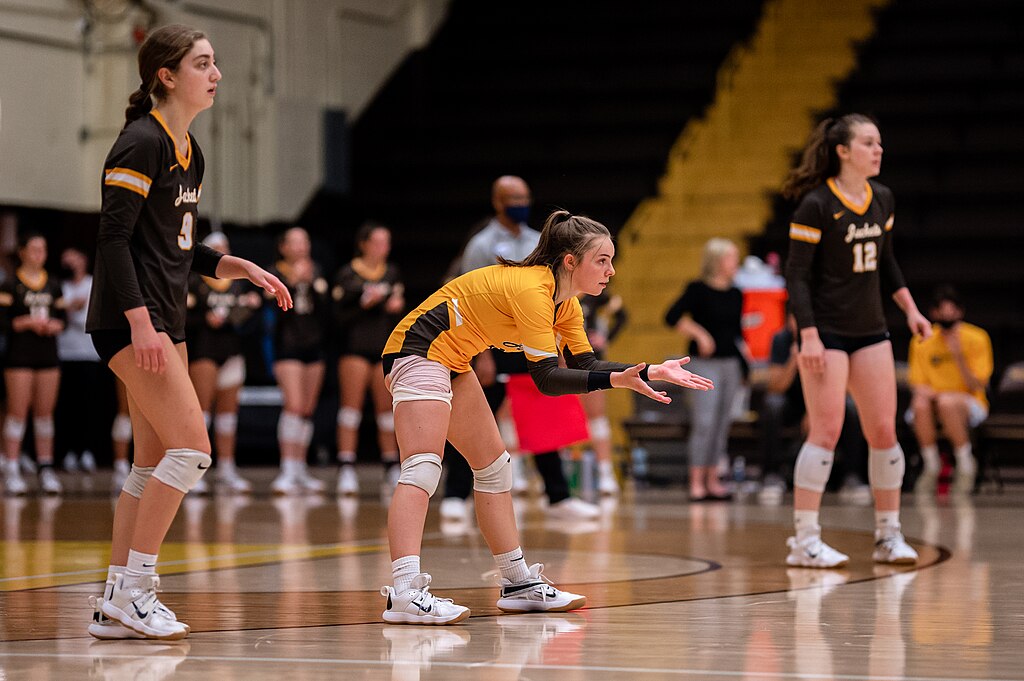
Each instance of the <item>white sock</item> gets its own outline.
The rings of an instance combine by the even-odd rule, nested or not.
[[[876,533],[878,537],[887,537],[899,532],[901,528],[899,520],[899,511],[875,511]]]
[[[392,567],[394,588],[397,593],[401,593],[409,589],[414,577],[420,574],[420,557],[416,555],[411,555],[398,558],[392,562]]]
[[[283,459],[281,464],[282,472],[288,475],[295,475],[301,473],[301,462],[296,459]]]
[[[356,453],[347,451],[338,451],[337,457],[341,465],[351,465],[355,463],[356,459]]]
[[[116,577],[124,574],[126,570],[126,566],[122,566],[110,565],[108,568],[107,579],[108,581],[113,580],[112,579],[116,581]]]
[[[601,477],[614,477],[613,463],[610,459],[606,461],[599,461],[599,473]]]
[[[130,549],[126,568],[123,581],[126,586],[132,586],[138,583],[139,579],[144,576],[156,574],[157,554],[146,554]]]
[[[219,459],[217,462],[217,467],[220,477],[230,477],[236,474],[236,467],[234,459]]]
[[[530,579],[530,573],[524,559],[524,555],[521,547],[517,547],[513,550],[502,554],[495,554],[494,558],[497,564],[502,577],[514,584],[525,582]]]
[[[936,444],[921,446],[920,452],[923,462],[923,466],[924,472],[936,474],[941,470],[941,462],[939,456],[938,448]]]
[[[802,540],[810,536],[820,536],[821,530],[819,523],[819,512],[807,510],[794,510],[794,524],[796,531],[796,536],[798,541]]]
[[[957,469],[965,473],[974,473],[977,467],[975,457],[974,459],[971,443],[967,443],[955,448],[954,455]]]

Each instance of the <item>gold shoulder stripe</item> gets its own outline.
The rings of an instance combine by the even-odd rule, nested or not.
[[[805,242],[813,244],[819,243],[821,239],[821,230],[816,228],[791,222],[789,235],[791,239]]]
[[[114,168],[106,170],[104,182],[105,185],[121,187],[135,192],[147,198],[151,185],[151,179],[143,174],[133,170],[124,168]]]
[[[885,231],[889,231],[893,228],[894,222],[894,214],[891,214],[886,222],[884,227]]]

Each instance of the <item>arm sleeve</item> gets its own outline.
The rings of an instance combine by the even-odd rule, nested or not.
[[[683,293],[673,304],[666,313],[664,319],[667,326],[671,327],[675,327],[684,314],[692,312],[695,294],[692,282],[685,289]]]
[[[785,270],[790,306],[800,329],[815,326],[810,285],[815,254],[821,239],[821,224],[820,211],[815,202],[805,199],[796,210],[790,226],[789,252]]]
[[[206,277],[213,279],[217,279],[216,273],[217,267],[223,254],[202,243],[198,243],[194,248],[193,259],[191,265],[191,271]]]
[[[153,182],[159,173],[162,153],[158,141],[130,129],[118,138],[105,164],[102,188],[102,205],[97,237],[97,254],[109,279],[109,292],[121,311],[144,306],[145,302],[141,294],[130,250],[130,245],[135,226]]]

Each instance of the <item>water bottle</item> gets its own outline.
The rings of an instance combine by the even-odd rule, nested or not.
[[[631,454],[632,474],[635,479],[641,480],[645,480],[648,474],[647,465],[648,451],[643,447],[638,445],[633,448]]]
[[[742,456],[738,456],[734,458],[732,466],[732,472],[733,480],[736,484],[737,488],[746,480],[745,471],[745,457]]]

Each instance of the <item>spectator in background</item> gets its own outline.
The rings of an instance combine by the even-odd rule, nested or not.
[[[911,406],[906,415],[915,432],[923,461],[923,469],[915,487],[917,493],[934,494],[940,470],[936,426],[940,422],[944,433],[952,445],[956,467],[953,491],[960,494],[970,494],[974,487],[977,467],[969,433],[988,417],[987,387],[993,371],[993,356],[990,337],[983,329],[963,321],[964,306],[958,292],[950,285],[939,287],[934,296],[930,312],[934,334],[929,338],[911,343],[909,355],[909,379],[913,392]]]
[[[47,258],[47,242],[39,233],[26,233],[20,238],[18,251],[19,265],[13,278],[0,286],[0,308],[3,314],[3,325],[8,335],[6,366],[4,374],[7,392],[7,414],[4,422],[3,437],[6,456],[6,490],[8,494],[20,495],[28,492],[28,485],[20,476],[19,457],[29,411],[33,413],[33,427],[40,488],[46,494],[61,494],[62,486],[53,468],[54,411],[60,380],[57,337],[65,328],[64,303],[60,284],[49,276],[44,268]]]
[[[129,455],[133,440],[133,429],[129,411],[127,390],[123,382],[115,376],[114,381],[117,400],[117,412],[112,424],[111,433],[113,456],[111,484],[111,491],[116,495],[120,495],[131,469]]]
[[[780,504],[787,485],[781,472],[788,462],[789,443],[784,443],[781,436],[783,429],[799,426],[802,433],[807,432],[807,412],[798,370],[798,350],[796,342],[796,320],[790,313],[786,326],[773,336],[767,390],[760,412],[764,461],[763,470],[763,484],[760,496],[761,502],[770,505]],[[838,444],[843,455],[839,467],[833,467],[831,480],[841,480],[840,497],[845,502],[860,505],[870,504],[872,500],[870,488],[865,482],[867,473],[867,444],[860,430],[860,423],[855,404],[851,397],[847,395],[845,416]]]
[[[602,495],[613,496],[618,494],[619,488],[613,465],[611,427],[606,414],[606,396],[604,390],[581,394],[580,399],[587,416],[591,447],[595,454],[598,465],[597,490]],[[626,323],[627,315],[620,296],[611,294],[606,289],[598,296],[579,296],[584,315],[586,332],[597,359],[604,360],[608,346]]]
[[[56,433],[64,452],[63,467],[69,471],[81,470],[92,474],[96,469],[95,451],[99,450],[99,429],[103,413],[104,400],[99,398],[99,393],[109,391],[111,387],[109,370],[100,364],[99,357],[85,328],[87,309],[93,279],[88,270],[88,256],[76,247],[68,247],[61,255],[61,264],[68,277],[61,283],[67,318],[66,327],[57,340],[58,355],[61,365],[61,378],[56,411]]]
[[[523,178],[512,176],[501,176],[492,184],[492,204],[495,214],[485,227],[472,237],[465,248],[460,264],[461,274],[497,264],[499,258],[515,261],[521,260],[531,253],[539,243],[540,233],[527,225],[533,196]],[[515,429],[505,399],[505,387],[498,379],[503,375],[528,373],[527,361],[523,353],[492,350],[478,355],[473,365],[507,446],[511,451],[516,449]],[[533,461],[544,482],[549,515],[572,519],[596,519],[601,513],[597,506],[571,496],[559,453],[554,451],[533,454]],[[445,484],[445,495],[441,505],[442,517],[452,520],[461,520],[467,516],[466,501],[472,489],[472,473],[463,456],[446,456],[449,468]],[[514,465],[518,470],[517,477],[522,478],[522,457],[513,457]]]
[[[306,457],[314,432],[313,415],[320,395],[325,367],[324,347],[327,340],[329,312],[328,303],[329,288],[317,265],[310,256],[311,245],[308,233],[302,227],[292,227],[280,237],[278,245],[282,258],[270,271],[284,282],[292,293],[294,308],[287,314],[275,306],[273,371],[282,393],[283,404],[278,426],[278,437],[281,454],[281,472],[271,485],[274,494],[320,493],[325,489],[325,483],[309,474]]]
[[[235,493],[251,492],[251,484],[238,473],[235,461],[235,451],[240,389],[245,382],[246,370],[241,334],[262,304],[261,297],[246,280],[212,279],[194,273],[189,279],[187,344],[189,364],[188,370],[208,428],[213,427],[216,458],[214,483],[224,491]],[[219,253],[230,254],[229,242],[223,232],[212,232],[202,242]],[[206,493],[210,488],[204,476],[192,489],[191,493]]]
[[[398,450],[390,395],[385,387],[381,355],[389,335],[400,319],[405,304],[404,289],[397,266],[388,262],[391,246],[391,231],[383,225],[368,223],[360,228],[356,236],[356,256],[339,270],[332,293],[334,303],[336,334],[339,345],[338,377],[341,403],[337,417],[337,437],[339,468],[337,490],[338,494],[358,494],[359,488],[355,468],[358,438],[366,394],[369,389],[373,398],[381,460],[385,467],[385,489],[390,493],[398,481],[400,471]]]
[[[743,298],[741,292],[733,283],[739,264],[739,252],[737,246],[727,239],[713,238],[706,243],[703,252],[700,280],[690,282],[679,299],[670,307],[665,316],[666,324],[690,339],[689,352],[695,372],[713,381],[716,389],[705,394],[691,396],[691,424],[688,444],[690,501],[694,502],[728,500],[732,496],[718,478],[717,464],[723,457],[728,458],[728,437],[732,420],[733,406],[748,369],[741,326]]]

